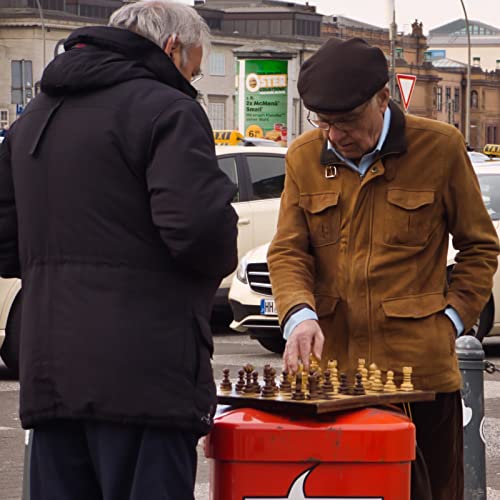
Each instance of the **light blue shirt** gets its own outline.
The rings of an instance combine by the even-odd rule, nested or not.
[[[387,107],[384,116],[384,121],[382,130],[377,144],[374,150],[364,155],[357,164],[351,160],[344,158],[340,153],[336,151],[332,144],[328,140],[328,148],[334,152],[339,159],[358,172],[363,177],[370,166],[371,166],[379,152],[381,151],[387,137],[389,131],[391,120],[391,112],[389,107]],[[288,319],[284,327],[283,336],[286,341],[294,330],[301,322],[308,320],[318,320],[317,314],[309,308],[305,307],[292,315]],[[447,307],[444,312],[452,322],[456,330],[458,336],[462,334],[464,329],[462,321],[455,309],[451,307]]]

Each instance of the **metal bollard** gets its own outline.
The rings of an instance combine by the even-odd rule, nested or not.
[[[484,419],[484,352],[480,341],[472,336],[467,335],[459,337],[456,341],[456,348],[463,384],[461,392],[462,398],[464,434],[464,465],[465,499],[470,500],[486,500],[486,471],[485,444],[483,431]]]
[[[22,500],[30,500],[30,471],[31,453],[33,433],[33,430],[25,430],[25,443],[24,466],[23,476],[22,493]]]

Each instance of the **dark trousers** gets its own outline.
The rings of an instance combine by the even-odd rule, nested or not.
[[[438,393],[434,402],[411,403],[411,417],[416,427],[417,453],[417,459],[412,466],[412,500],[464,500],[463,436],[463,424],[461,395],[458,391],[453,393]]]
[[[31,500],[193,500],[196,471],[196,448],[198,436],[180,431],[146,427],[96,422],[58,420],[36,427],[33,436],[31,460]]]

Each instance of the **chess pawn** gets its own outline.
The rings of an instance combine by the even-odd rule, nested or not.
[[[357,372],[361,373],[363,368],[367,367],[366,366],[366,360],[363,358],[358,358],[358,363]]]
[[[362,376],[362,382],[364,387],[366,388],[368,384],[368,370],[366,367],[362,367],[361,371],[360,372]]]
[[[229,378],[230,369],[226,368],[224,369],[223,370],[223,378],[220,385],[220,389],[223,391],[227,392],[232,390],[232,384]]]
[[[365,394],[365,390],[363,384],[362,376],[361,372],[357,372],[355,378],[355,385],[353,390],[353,394],[357,396]]]
[[[375,374],[375,372],[377,369],[378,368],[376,364],[375,363],[371,363],[369,367],[368,379],[366,388],[370,390],[374,390],[372,387],[373,382]]]
[[[396,392],[397,388],[394,381],[394,372],[390,370],[387,373],[387,377],[386,382],[384,386],[384,392]]]
[[[259,394],[261,389],[260,384],[258,378],[259,375],[257,371],[254,370],[252,373],[252,383],[254,388],[254,392],[258,394]]]
[[[280,385],[280,391],[285,394],[290,394],[292,391],[292,386],[287,371],[283,371],[282,374],[282,379]]]
[[[383,392],[383,386],[381,378],[381,371],[377,369],[376,369],[374,373],[371,385],[371,390],[375,392]]]
[[[252,381],[253,365],[249,364],[247,364],[243,367],[245,374],[245,385],[242,391],[246,394],[250,394],[255,392],[255,389]]]
[[[308,377],[308,382],[309,390],[308,399],[312,400],[317,399],[320,397],[319,388],[319,374],[315,372],[312,372]]]
[[[305,394],[302,388],[303,383],[302,380],[302,372],[303,371],[299,370],[296,375],[295,388],[292,394],[292,399],[295,400],[304,400],[305,398]]]
[[[275,394],[278,394],[279,392],[279,387],[277,383],[276,382],[276,371],[275,369],[271,367],[269,372],[271,377],[271,383],[273,387]]]
[[[347,381],[347,377],[346,373],[341,373],[340,376],[340,382],[338,390],[339,393],[344,395],[348,395],[350,391],[350,389]]]
[[[243,369],[240,369],[238,372],[238,380],[235,385],[235,390],[238,392],[242,392],[245,386],[245,378],[244,380],[245,373]]]
[[[412,367],[408,366],[404,367],[403,368],[403,381],[401,385],[400,386],[400,390],[402,391],[409,392],[414,390],[414,387],[411,381],[412,369]]]
[[[316,357],[311,352],[310,357],[310,370],[312,370],[314,374],[314,372],[318,371],[319,365],[319,363]]]
[[[329,370],[327,368],[324,373],[322,388],[322,392],[327,396],[331,396],[334,395],[335,391],[334,387],[331,380],[331,374]]]

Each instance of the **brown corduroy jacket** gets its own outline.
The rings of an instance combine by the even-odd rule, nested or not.
[[[328,151],[321,132],[316,130],[301,135],[289,148],[284,192],[282,196],[278,228],[268,255],[273,291],[281,322],[291,309],[304,303],[316,311],[326,341],[321,363],[337,358],[340,370],[353,374],[359,357],[375,363],[381,371],[393,370],[400,382],[403,366],[413,366],[413,381],[416,388],[446,392],[460,388],[460,377],[454,349],[455,329],[443,311],[449,305],[458,312],[466,330],[470,329],[490,295],[499,249],[497,235],[483,203],[477,179],[467,155],[462,135],[453,127],[440,122],[404,114],[391,102],[391,126],[382,151],[363,177]],[[447,252],[450,233],[458,253],[449,286],[446,277]]]

